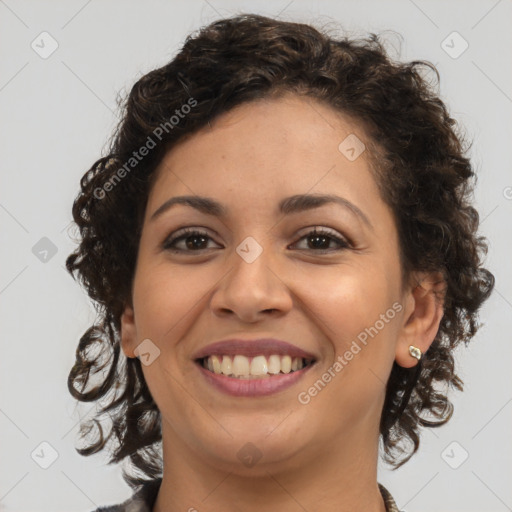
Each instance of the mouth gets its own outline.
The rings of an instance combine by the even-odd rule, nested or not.
[[[298,382],[314,367],[317,360],[317,356],[286,341],[268,338],[258,339],[232,339],[215,342],[199,350],[193,357],[195,364],[211,389],[217,390],[232,396],[239,396],[252,397],[269,395],[286,389]]]
[[[250,380],[271,379],[281,375],[287,375],[302,371],[315,363],[315,359],[276,354],[266,355],[262,354],[250,357],[241,354],[231,355],[212,355],[196,359],[196,363],[210,373],[240,380]]]

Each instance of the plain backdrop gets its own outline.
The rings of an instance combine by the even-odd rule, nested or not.
[[[479,177],[474,199],[481,216],[481,233],[491,241],[486,265],[496,276],[496,290],[481,311],[482,328],[468,348],[457,352],[458,371],[465,382],[465,393],[451,393],[456,412],[447,426],[422,432],[420,452],[402,468],[393,472],[383,463],[379,463],[379,481],[389,488],[400,507],[410,512],[502,512],[512,509],[512,385],[511,358],[512,279],[510,221],[512,217],[512,139],[511,0],[450,1],[404,0],[387,1],[332,1],[280,0],[275,2],[212,0],[164,1],[102,0],[42,1],[0,0],[0,218],[1,226],[0,265],[0,318],[1,340],[0,405],[0,511],[88,512],[100,505],[119,503],[132,494],[122,479],[120,466],[106,466],[104,454],[84,458],[75,452],[79,420],[94,411],[93,404],[77,405],[67,391],[67,376],[73,364],[77,341],[96,316],[86,294],[64,269],[65,258],[74,248],[70,206],[78,191],[80,177],[101,154],[116,122],[116,96],[127,92],[140,75],[171,60],[189,33],[216,19],[247,11],[316,25],[337,24],[350,36],[385,31],[391,48],[401,60],[429,59],[440,70],[440,94],[473,143],[470,153]]]

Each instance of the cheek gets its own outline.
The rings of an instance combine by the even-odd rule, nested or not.
[[[319,377],[329,384],[315,398],[316,408],[331,412],[325,415],[331,428],[335,430],[347,425],[348,417],[352,418],[365,417],[370,411],[375,412],[380,406],[385,393],[385,387],[394,358],[395,339],[397,334],[398,306],[393,307],[394,301],[393,290],[389,288],[384,272],[350,271],[345,269],[341,277],[330,279],[328,288],[312,288],[309,293],[307,306],[324,336],[330,343],[324,343],[326,360],[322,367],[323,375]]]
[[[204,304],[200,299],[204,294],[207,283],[204,274],[199,275],[185,268],[173,267],[167,262],[147,263],[143,259],[135,278],[133,294],[138,340],[149,339],[158,347],[160,352],[152,364],[142,367],[145,379],[160,410],[167,410],[171,403],[179,403],[186,408],[190,406],[180,398],[182,394],[182,385],[177,383],[185,378],[192,369],[184,363],[184,347],[181,341],[197,320],[198,308],[204,308]]]
[[[311,283],[304,297],[307,301],[307,305],[319,323],[325,327],[325,333],[327,337],[334,340],[342,348],[343,342],[354,337],[368,326],[372,325],[379,319],[380,315],[392,306],[393,294],[383,272],[371,272],[367,268],[355,269],[344,269],[333,271],[321,278],[319,274],[310,276]]]
[[[160,264],[158,265],[145,265],[136,276],[134,286],[134,304],[136,316],[137,328],[140,334],[149,337],[154,336],[159,339],[175,325],[180,323],[192,309],[200,297],[205,281],[200,279],[197,274],[178,267],[170,268],[169,264]]]
[[[324,379],[330,380],[328,386],[331,391],[323,395],[316,405],[329,409],[334,401],[342,405],[339,414],[343,415],[342,411],[352,410],[355,415],[366,414],[365,410],[372,410],[371,403],[377,408],[385,392],[385,386],[393,363],[400,305],[396,303],[393,290],[389,285],[385,271],[376,264],[372,271],[367,268],[344,268],[335,279],[332,275],[328,286],[310,288],[308,307],[312,312],[323,335],[330,343],[324,344],[326,361],[322,368]],[[342,419],[337,413],[333,419],[333,427]]]

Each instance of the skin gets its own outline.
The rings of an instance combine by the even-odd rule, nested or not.
[[[288,94],[282,97],[246,103],[227,113],[172,148],[161,163],[148,200],[139,249],[132,299],[122,315],[121,344],[126,357],[136,357],[136,347],[148,337],[161,352],[150,365],[142,365],[145,379],[162,415],[164,477],[153,511],[239,511],[386,511],[377,484],[379,425],[387,381],[394,361],[407,368],[418,363],[407,351],[411,344],[426,352],[437,332],[444,311],[432,293],[439,288],[439,275],[418,274],[402,290],[397,229],[390,208],[383,201],[370,170],[366,152],[351,162],[337,148],[347,135],[354,133],[363,141],[368,140],[361,126],[317,101]],[[317,363],[295,386],[268,397],[230,397],[208,385],[192,359],[195,352],[214,341],[235,337],[247,339],[266,336],[286,340],[316,355]],[[373,325],[396,302],[403,307],[308,404],[298,403],[297,394],[310,388],[365,329]],[[285,216],[277,212],[277,204],[285,197],[302,193],[338,194],[362,210],[373,226],[373,230],[347,208],[334,204]],[[166,199],[181,195],[207,196],[221,202],[229,211],[224,219],[213,217],[179,204],[151,222],[150,217]],[[190,252],[177,255],[161,247],[164,241],[183,227],[194,227],[207,232],[209,239],[192,239],[202,250],[188,248],[184,239],[176,246]],[[315,226],[329,228],[352,245],[342,249],[329,237],[318,250],[307,235]],[[235,250],[248,235],[254,238],[264,250],[250,265]],[[263,457],[254,465],[247,468],[236,453],[250,441]],[[332,251],[321,255],[322,247]]]

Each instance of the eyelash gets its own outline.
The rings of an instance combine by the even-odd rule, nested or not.
[[[190,250],[182,249],[175,249],[171,246],[180,240],[195,236],[202,236],[211,239],[208,233],[194,228],[183,228],[183,230],[178,231],[176,236],[171,236],[164,241],[162,245],[162,249],[167,250],[173,253],[199,253],[207,249]],[[302,236],[299,240],[312,236],[318,235],[322,235],[335,241],[341,247],[337,249],[301,249],[315,252],[319,254],[323,254],[335,252],[347,249],[351,247],[350,242],[336,235],[336,232],[326,228],[318,228],[320,229],[315,228]]]

